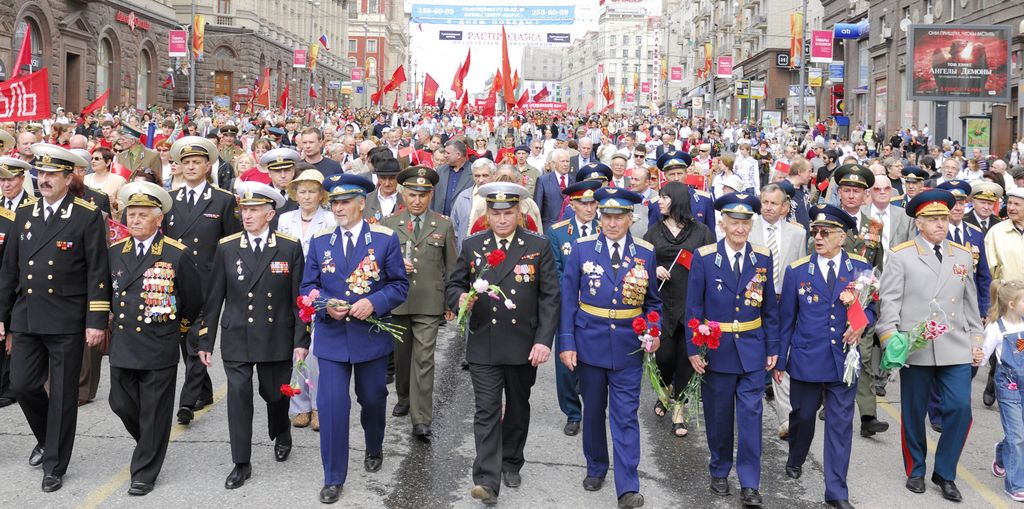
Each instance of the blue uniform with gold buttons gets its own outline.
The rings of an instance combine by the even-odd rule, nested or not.
[[[317,400],[321,424],[320,439],[326,486],[343,485],[347,477],[349,446],[350,380],[354,377],[355,392],[361,407],[361,420],[365,435],[367,456],[378,456],[382,454],[387,398],[386,376],[387,360],[394,347],[392,335],[375,329],[367,322],[350,317],[335,321],[324,310],[314,317],[314,354],[318,360],[320,372]],[[345,237],[340,227],[320,232],[311,239],[300,293],[307,296],[312,289],[319,290],[323,299],[337,298],[352,304],[364,298],[371,302],[376,316],[383,317],[406,300],[409,284],[397,235],[389,228],[361,221],[351,229],[359,231],[352,236],[353,251],[347,257],[343,245]],[[373,184],[358,175],[338,174],[327,178],[324,183],[331,200],[355,198],[372,191]]]
[[[642,345],[631,326],[632,319],[652,311],[661,312],[661,300],[655,285],[656,261],[652,245],[627,233],[621,241],[621,265],[617,268],[613,266],[608,239],[603,233],[579,239],[565,261],[562,283],[562,301],[559,334],[559,352],[577,351],[577,366],[583,403],[583,448],[587,463],[587,477],[604,478],[609,466],[605,426],[607,407],[613,440],[616,490],[618,496],[639,490],[638,466],[640,458],[638,412],[642,373],[642,354],[637,351]],[[596,192],[604,214],[610,213],[607,196],[629,196],[625,200],[619,197],[622,213],[631,213],[632,205],[641,201],[640,195],[627,190],[603,188]]]
[[[712,478],[726,478],[733,466],[733,437],[734,421],[738,429],[738,444],[736,458],[737,473],[742,488],[758,489],[760,473],[762,401],[765,386],[764,373],[767,358],[779,353],[778,314],[771,253],[765,248],[745,242],[742,249],[740,274],[736,274],[726,250],[726,239],[699,249],[691,264],[689,276],[685,320],[715,321],[720,323],[722,331],[719,348],[707,352],[702,398],[710,453],[710,470]],[[761,208],[756,197],[741,192],[721,196],[715,206],[725,214],[749,218]],[[698,354],[698,347],[690,341],[686,345],[690,357]]]

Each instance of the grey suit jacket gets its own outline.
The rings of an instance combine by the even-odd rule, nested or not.
[[[892,253],[892,249],[897,246],[914,238],[916,234],[914,226],[913,219],[908,216],[903,208],[898,206],[888,205],[888,211],[890,224],[889,241],[889,250],[884,253],[884,256],[888,256]],[[862,219],[870,216],[872,209],[871,205],[867,205],[861,209],[862,215]]]
[[[805,256],[807,252],[806,232],[802,227],[784,220],[782,224],[780,254],[780,275],[775,283],[777,294],[781,294],[782,283],[785,276],[785,267]],[[764,236],[764,224],[762,219],[759,215],[753,222],[751,232],[748,240],[751,244],[763,246],[767,249],[766,240]]]
[[[473,186],[473,181],[471,167],[471,163],[467,160],[458,173],[452,172],[449,165],[442,165],[437,170],[439,177],[439,181],[434,187],[434,193],[430,208],[432,210],[443,214],[449,177],[454,176],[459,179],[452,201],[464,190]]]
[[[382,212],[378,192],[374,191],[366,196],[365,207],[363,213],[363,218],[372,223],[378,222],[384,218],[400,212],[405,209],[401,193],[396,192],[396,202],[394,208],[390,213],[386,214]]]
[[[943,258],[941,263],[919,234],[912,240],[894,247],[892,255],[887,258],[880,282],[879,295],[880,310],[875,329],[883,343],[897,330],[910,340],[910,332],[917,324],[927,320],[935,320],[948,326],[948,331],[921,349],[910,354],[906,362],[911,365],[934,366],[969,364],[972,359],[972,346],[982,347],[983,329],[977,303],[973,261],[971,252],[959,245],[943,240],[942,246]]]

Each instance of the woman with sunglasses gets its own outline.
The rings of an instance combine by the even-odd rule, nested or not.
[[[85,186],[104,193],[108,195],[112,204],[116,203],[118,190],[126,183],[126,179],[120,175],[111,171],[114,155],[112,151],[103,147],[99,147],[93,152],[90,163],[93,173],[89,174],[84,177]]]

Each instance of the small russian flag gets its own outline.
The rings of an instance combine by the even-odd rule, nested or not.
[[[327,34],[322,34],[319,40],[319,41],[325,49],[327,52],[331,51],[329,40]]]

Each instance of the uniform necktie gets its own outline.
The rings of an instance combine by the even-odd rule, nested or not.
[[[738,252],[734,254],[732,268],[737,283],[739,283],[741,272],[741,267],[740,267],[742,255]]]
[[[345,254],[346,260],[350,260],[353,254],[354,250],[354,245],[353,236],[351,232],[345,232],[346,241],[345,244]]]
[[[835,263],[832,259],[828,263],[828,268],[829,266],[827,277],[827,283],[830,289],[834,289],[836,277]]]
[[[196,202],[196,197],[195,190],[190,189],[188,193],[188,203],[190,207],[194,206]]]
[[[252,239],[252,240],[254,247],[254,251],[257,256],[261,254],[262,250],[260,245],[262,240],[262,238],[257,237]]]
[[[773,264],[773,281],[775,285],[779,285],[780,275],[780,267],[781,263],[775,231],[777,227],[774,225],[768,226],[767,246],[772,256]]]
[[[13,211],[14,209],[14,205],[13,200],[10,200],[10,199],[6,201],[6,208]]]
[[[612,245],[612,251],[611,260],[613,268],[617,271],[621,264],[621,257],[619,247],[619,243],[615,241]]]
[[[51,218],[53,217],[54,211],[52,207],[53,206],[47,206],[46,209],[46,214],[44,220],[47,223],[49,223]]]
[[[421,230],[421,220],[420,216],[415,216],[414,221],[414,237],[419,238]]]
[[[140,243],[136,246],[138,247],[137,256],[140,260],[144,257],[146,252],[146,248],[144,243]]]
[[[958,244],[963,244],[962,237],[960,231],[960,227],[955,225],[954,230],[954,239],[952,240]]]
[[[941,250],[941,245],[937,244],[933,246],[933,250],[940,263],[942,262],[943,256]]]
[[[509,241],[507,239],[503,239],[499,241],[500,249],[503,251],[507,252],[508,250],[508,245]]]
[[[566,183],[566,179],[565,175],[560,175],[559,178],[559,184],[560,190],[565,190],[567,186]]]

